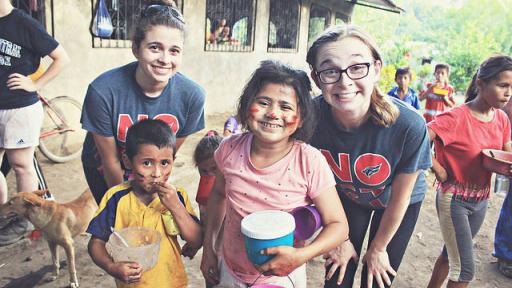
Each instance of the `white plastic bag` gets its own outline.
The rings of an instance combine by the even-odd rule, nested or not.
[[[105,0],[99,0],[95,16],[94,15],[92,26],[92,33],[96,36],[102,38],[108,38],[112,35],[113,29],[112,22],[106,5]]]

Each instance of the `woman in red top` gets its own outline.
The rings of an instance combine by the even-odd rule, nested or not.
[[[433,170],[438,181],[436,205],[443,238],[445,245],[442,253],[437,260],[428,287],[440,287],[448,275],[449,280],[447,287],[466,287],[473,278],[475,268],[473,256],[472,238],[476,235],[484,219],[490,190],[491,173],[483,168],[481,150],[486,148],[512,151],[510,131],[510,123],[506,114],[501,110],[509,100],[512,94],[512,57],[499,55],[488,58],[481,64],[466,93],[466,100],[464,104],[438,116],[427,125],[430,139],[435,141],[436,156],[433,160]]]

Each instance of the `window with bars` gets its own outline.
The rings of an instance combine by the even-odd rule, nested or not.
[[[348,23],[349,21],[349,16],[345,14],[338,12],[336,12],[335,17],[335,25],[344,25]]]
[[[253,50],[254,25],[255,11],[255,0],[207,0],[206,13],[205,50],[206,51],[221,51],[244,52],[248,52]]]
[[[147,5],[147,0],[105,0],[110,15],[113,27],[113,34],[108,38],[101,38],[96,36],[91,33],[92,37],[92,48],[127,48],[131,47],[131,36],[135,28],[137,21],[142,9]],[[91,17],[94,18],[96,13],[97,6],[99,1],[97,0],[91,0],[92,6],[93,8]],[[179,10],[183,12],[183,0],[174,0]]]
[[[268,52],[297,52],[299,20],[300,20],[299,13],[300,13],[298,0],[274,0],[270,2],[269,34],[268,35]]]
[[[14,7],[24,11],[43,25],[52,36],[54,35],[53,20],[49,30],[46,24],[46,17],[45,0],[13,0],[12,3]],[[51,13],[51,17],[53,17],[53,13]],[[53,1],[50,2],[53,3]]]
[[[329,9],[319,5],[313,4],[312,3],[310,11],[310,15],[308,31],[308,47],[317,36],[328,26],[331,13]]]

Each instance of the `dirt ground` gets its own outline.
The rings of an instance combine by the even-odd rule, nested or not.
[[[41,239],[34,241],[25,239],[15,244],[0,248],[0,287],[67,287],[69,280],[64,252],[61,248],[61,276],[56,280],[49,283],[46,279],[51,275],[51,257],[45,241]],[[393,287],[426,287],[433,265],[442,245],[440,231],[434,205],[434,192],[431,184],[420,215],[419,220]],[[485,221],[479,234],[475,240],[475,247],[477,263],[476,278],[471,287],[503,288],[512,287],[512,280],[506,278],[497,272],[496,259],[491,256],[495,226],[503,197],[492,197]],[[86,184],[79,159],[63,164],[53,164],[39,155],[48,184],[57,201],[64,202],[79,196],[86,187]],[[75,237],[76,261],[80,287],[115,287],[113,279],[93,264],[85,249],[89,236],[84,235]],[[190,137],[179,152],[173,173],[174,183],[185,188],[193,199],[195,195],[199,177],[191,159],[193,149],[203,133]],[[308,287],[321,287],[324,273],[322,260],[319,256],[308,263]],[[189,277],[189,287],[205,287],[199,269],[201,250],[193,260],[184,259]],[[227,114],[216,114],[207,118],[207,128],[220,131]],[[16,188],[12,174],[8,177],[11,193]],[[428,180],[432,183],[433,178],[431,174]]]

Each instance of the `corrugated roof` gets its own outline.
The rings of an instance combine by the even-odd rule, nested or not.
[[[406,11],[404,10],[395,4],[390,0],[345,0],[348,2],[354,3],[354,4],[366,6],[368,7],[380,9],[392,12],[399,13]]]

